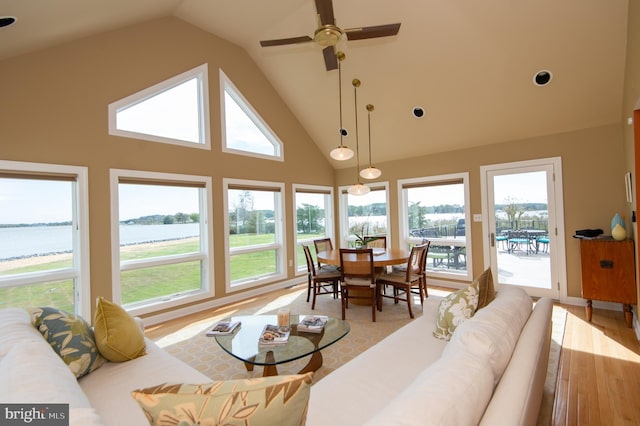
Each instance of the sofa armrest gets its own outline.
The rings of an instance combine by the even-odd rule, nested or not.
[[[480,424],[485,425],[507,424],[512,425],[536,425],[543,395],[546,376],[551,338],[551,319],[553,304],[551,298],[541,298],[536,304],[532,314],[523,328],[512,356],[495,390],[492,398],[486,409]]]
[[[134,320],[141,330],[142,331],[144,332],[145,328],[145,326],[143,320],[139,317],[133,317]]]

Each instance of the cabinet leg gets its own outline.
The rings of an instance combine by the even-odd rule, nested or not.
[[[627,327],[632,328],[632,321],[633,317],[632,306],[628,304],[624,304],[623,307],[625,321],[627,325]]]
[[[592,318],[592,301],[591,299],[587,299],[585,309],[587,321],[591,322]]]

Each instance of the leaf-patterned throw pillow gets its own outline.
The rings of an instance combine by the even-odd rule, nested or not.
[[[215,382],[203,384],[163,384],[150,388],[132,391],[132,395],[143,410],[150,425],[178,424],[182,426],[199,425],[283,426],[287,425],[298,426],[305,425],[310,388],[312,383],[313,372],[304,374],[276,376]]]
[[[88,323],[82,318],[73,314],[51,307],[41,307],[39,308],[28,308],[32,323],[40,332],[67,365],[75,376],[79,378],[93,371],[102,365],[105,360],[99,353],[96,344],[93,331]]]
[[[449,341],[457,326],[466,320],[472,317],[476,310],[478,305],[479,285],[475,280],[474,283],[467,287],[450,294],[440,302],[438,309],[438,316],[436,326],[436,330],[433,332],[433,336],[439,339]]]

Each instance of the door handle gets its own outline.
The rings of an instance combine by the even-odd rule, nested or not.
[[[495,233],[492,232],[490,235],[490,245],[491,247],[495,247]]]

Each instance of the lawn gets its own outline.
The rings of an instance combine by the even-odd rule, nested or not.
[[[199,288],[201,271],[199,262],[195,261],[126,271],[121,274],[121,284],[124,304],[195,290]],[[53,306],[73,312],[73,281],[65,280],[34,285],[0,288],[0,307],[13,306]],[[196,238],[167,242],[126,246],[121,249],[121,261],[136,260],[170,255],[191,253],[199,251],[199,242]],[[232,281],[263,275],[276,269],[276,250],[268,250],[263,252],[232,255],[230,261]],[[64,257],[58,256],[52,261],[33,262],[25,265],[18,263],[16,267],[0,271],[0,276],[67,268],[71,266],[71,255]],[[230,235],[230,246],[235,248],[259,244],[268,244],[274,241],[274,234],[250,235]],[[298,257],[299,265],[305,265],[302,249],[298,246]],[[305,239],[319,238],[323,235],[304,235]]]

